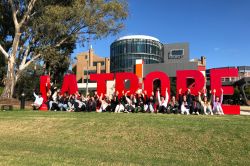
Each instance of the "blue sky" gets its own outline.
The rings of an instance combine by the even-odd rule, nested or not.
[[[129,16],[125,23],[125,29],[115,36],[110,36],[104,39],[93,41],[91,42],[96,54],[107,57],[109,57],[110,51],[110,44],[117,38],[126,35],[148,35],[156,37],[163,43],[189,42],[190,48],[190,59],[199,58],[203,55],[207,57],[207,68],[227,66],[244,65],[250,65],[250,0],[129,0]],[[72,56],[75,56],[76,54],[87,50],[87,47],[78,46]]]

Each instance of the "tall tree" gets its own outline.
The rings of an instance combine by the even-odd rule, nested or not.
[[[1,2],[0,7],[0,43],[4,49],[8,51],[10,49],[11,45],[11,41],[8,40],[8,36],[10,36],[14,33],[14,29],[12,28],[14,24],[12,21],[9,21],[12,17],[10,12],[7,11],[5,7]],[[4,82],[4,79],[6,75],[7,67],[5,56],[0,51],[0,86],[3,86]],[[3,42],[4,41],[6,42]]]
[[[33,62],[40,59],[52,59],[55,54],[51,54],[51,52],[65,54],[69,51],[68,46],[74,47],[76,42],[84,42],[86,38],[86,35],[91,34],[95,39],[105,37],[108,35],[118,33],[124,26],[123,22],[126,18],[128,14],[127,9],[127,2],[120,0],[1,0],[1,6],[5,7],[0,12],[2,19],[9,21],[5,22],[0,22],[0,27],[3,27],[4,31],[7,29],[13,29],[7,36],[0,41],[0,51],[4,56],[7,62],[7,73],[3,95],[1,96],[10,98],[12,97],[15,85],[24,70]],[[8,50],[5,46],[8,43],[12,43]],[[12,26],[5,26],[12,21]]]
[[[1,54],[0,55],[0,86],[3,86],[4,82],[4,78],[6,74],[6,65],[4,56]]]

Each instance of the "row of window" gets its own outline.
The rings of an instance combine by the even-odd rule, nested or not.
[[[126,40],[123,40],[117,41],[112,44],[110,48],[111,72],[133,72],[134,70],[135,63],[137,59],[143,59],[145,64],[159,63],[163,62],[163,46],[160,42],[152,40],[142,39],[130,39]]]
[[[106,63],[103,61],[99,61],[101,62],[93,62],[93,66],[97,66],[97,63],[101,63],[101,67],[102,66]]]
[[[84,71],[84,75],[91,74],[96,74],[98,72],[95,70],[87,70],[89,71],[85,70]],[[105,70],[101,70],[101,73],[106,73],[106,71]]]
[[[168,59],[181,59],[184,55],[184,49],[174,49],[170,50],[170,52],[168,52]]]
[[[148,56],[143,54],[141,55],[135,55],[137,56],[131,55],[126,55],[112,58],[111,61],[111,72],[129,71],[133,71],[135,65],[136,59],[143,59],[145,64],[149,64],[158,63],[162,62],[162,58],[158,56]]]
[[[120,54],[133,53],[146,53],[158,55],[162,55],[163,53],[163,47],[159,42],[157,45],[152,43],[134,42],[124,42],[122,43],[113,43],[111,46],[111,57],[114,56],[119,56]]]

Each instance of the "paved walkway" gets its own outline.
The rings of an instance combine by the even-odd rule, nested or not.
[[[250,115],[250,106],[241,106],[241,110],[240,114],[243,115]]]
[[[250,112],[242,111],[241,110],[240,115],[250,115]]]

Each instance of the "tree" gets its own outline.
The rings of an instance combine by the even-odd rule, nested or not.
[[[9,49],[11,46],[11,42],[7,40],[7,37],[14,32],[14,29],[9,27],[13,27],[13,25],[14,25],[12,21],[8,21],[11,19],[11,13],[7,12],[4,5],[1,2],[0,7],[0,23],[3,23],[1,24],[0,25],[0,43],[5,50],[9,50]],[[6,75],[7,69],[6,59],[5,58],[1,51],[0,53],[0,86],[3,86],[4,84],[4,79]],[[4,41],[6,42],[3,42]]]
[[[4,56],[7,62],[7,73],[4,91],[1,97],[6,97],[11,98],[13,94],[14,88],[23,71],[34,61],[48,59],[53,59],[55,54],[50,54],[51,52],[63,54],[67,54],[70,49],[64,49],[69,47],[74,48],[76,42],[84,42],[86,39],[86,35],[91,34],[94,39],[105,37],[108,35],[118,33],[123,27],[123,20],[125,20],[128,14],[127,9],[127,5],[126,1],[112,0],[35,0],[1,0],[1,6],[5,9],[0,11],[1,16],[3,20],[9,20],[6,22],[0,22],[0,27],[5,31],[9,31],[8,35],[0,40],[0,51]],[[7,43],[11,43],[10,48],[6,48]],[[6,24],[12,24],[7,27]]]
[[[24,91],[26,100],[32,100],[34,99],[33,92],[35,89],[36,93],[39,89],[39,83],[40,81],[38,76],[37,78],[37,75],[41,75],[43,72],[43,68],[41,65],[32,63],[32,64],[27,67],[22,73],[19,79],[16,84],[14,92],[13,97],[18,98],[20,98],[22,93],[23,93]]]
[[[3,86],[4,80],[4,78],[6,74],[6,65],[4,56],[1,54],[0,55],[0,87]]]

